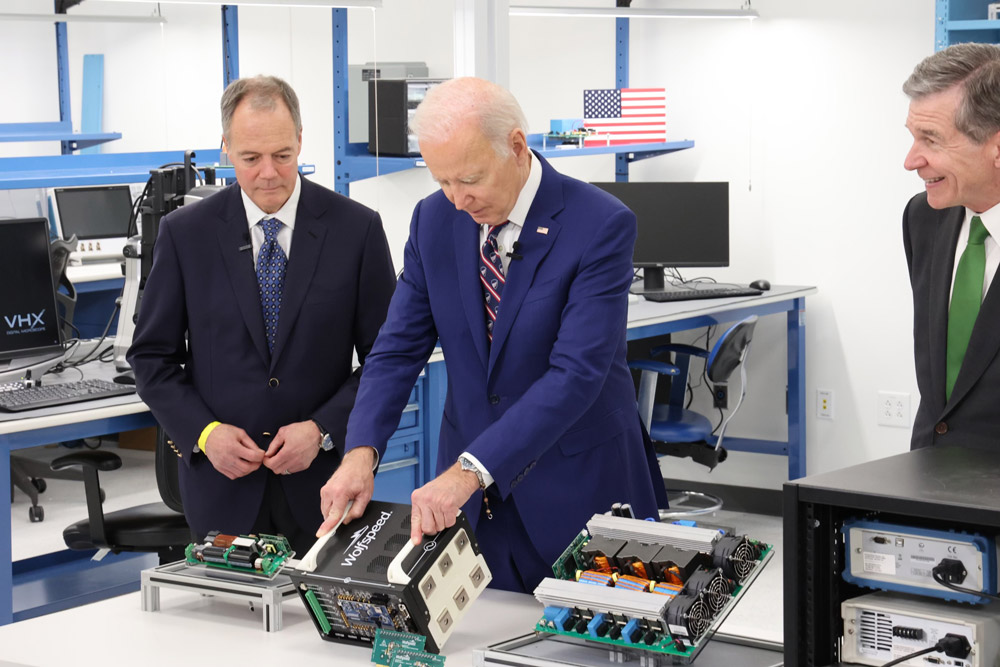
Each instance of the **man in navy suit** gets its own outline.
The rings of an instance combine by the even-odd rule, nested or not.
[[[209,531],[283,533],[300,554],[309,548],[322,517],[315,498],[340,461],[348,415],[354,402],[361,372],[353,370],[353,353],[363,365],[385,316],[395,283],[391,259],[378,213],[298,176],[302,121],[296,95],[287,83],[272,76],[235,80],[224,92],[221,103],[224,146],[234,165],[237,183],[201,201],[178,209],[161,222],[129,360],[135,372],[138,392],[169,436],[172,448],[183,461],[178,472],[185,514],[193,531],[200,537]]]
[[[415,379],[440,338],[449,385],[440,432],[436,478],[412,493],[412,541],[452,525],[461,507],[471,521],[497,587],[530,592],[550,570],[553,562],[593,514],[606,511],[615,502],[630,502],[639,517],[654,516],[664,488],[652,452],[644,446],[633,383],[626,364],[626,314],[636,228],[635,216],[615,198],[585,183],[561,175],[527,147],[523,112],[509,91],[484,80],[463,77],[440,85],[430,91],[411,122],[428,169],[442,189],[420,202],[413,213],[401,280],[372,353],[349,422],[344,462],[321,493],[325,533],[340,518],[349,499],[355,502],[346,519],[357,518],[372,496],[372,466],[382,454]]]
[[[903,165],[923,179],[925,190],[911,199],[903,215],[904,244],[913,293],[915,362],[920,401],[913,425],[911,448],[950,444],[995,449],[1000,438],[1000,413],[997,409],[997,395],[1000,390],[1000,293],[996,278],[1000,252],[997,242],[1000,226],[1000,46],[972,43],[955,45],[929,56],[916,67],[902,88],[911,100],[906,124],[914,139]]]

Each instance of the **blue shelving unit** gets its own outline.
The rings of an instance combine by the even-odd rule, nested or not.
[[[991,0],[937,0],[936,7],[935,34],[935,51],[941,50],[953,44],[971,42],[996,44],[1000,42],[1000,20],[988,20],[988,6]]]

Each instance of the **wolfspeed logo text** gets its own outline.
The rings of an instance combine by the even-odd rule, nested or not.
[[[352,536],[352,541],[344,551],[346,555],[344,560],[341,566],[348,567],[352,566],[357,559],[370,545],[377,537],[379,532],[387,520],[392,516],[392,512],[387,512],[383,511],[380,517],[373,525],[364,527],[355,532]]]

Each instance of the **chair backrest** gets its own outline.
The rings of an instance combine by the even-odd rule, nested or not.
[[[170,508],[178,512],[183,512],[183,506],[179,487],[178,472],[179,458],[170,447],[168,443],[169,437],[162,428],[158,427],[157,432],[157,439],[155,455],[155,469],[157,485],[163,502]]]
[[[713,383],[725,383],[736,368],[738,368],[751,341],[758,316],[752,315],[730,327],[719,339],[710,354],[707,363],[707,373],[709,380]]]

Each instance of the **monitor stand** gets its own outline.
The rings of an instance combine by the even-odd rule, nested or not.
[[[642,286],[633,285],[630,289],[630,293],[640,295],[650,293],[661,293],[674,288],[665,284],[664,269],[661,267],[643,267],[643,282]]]

